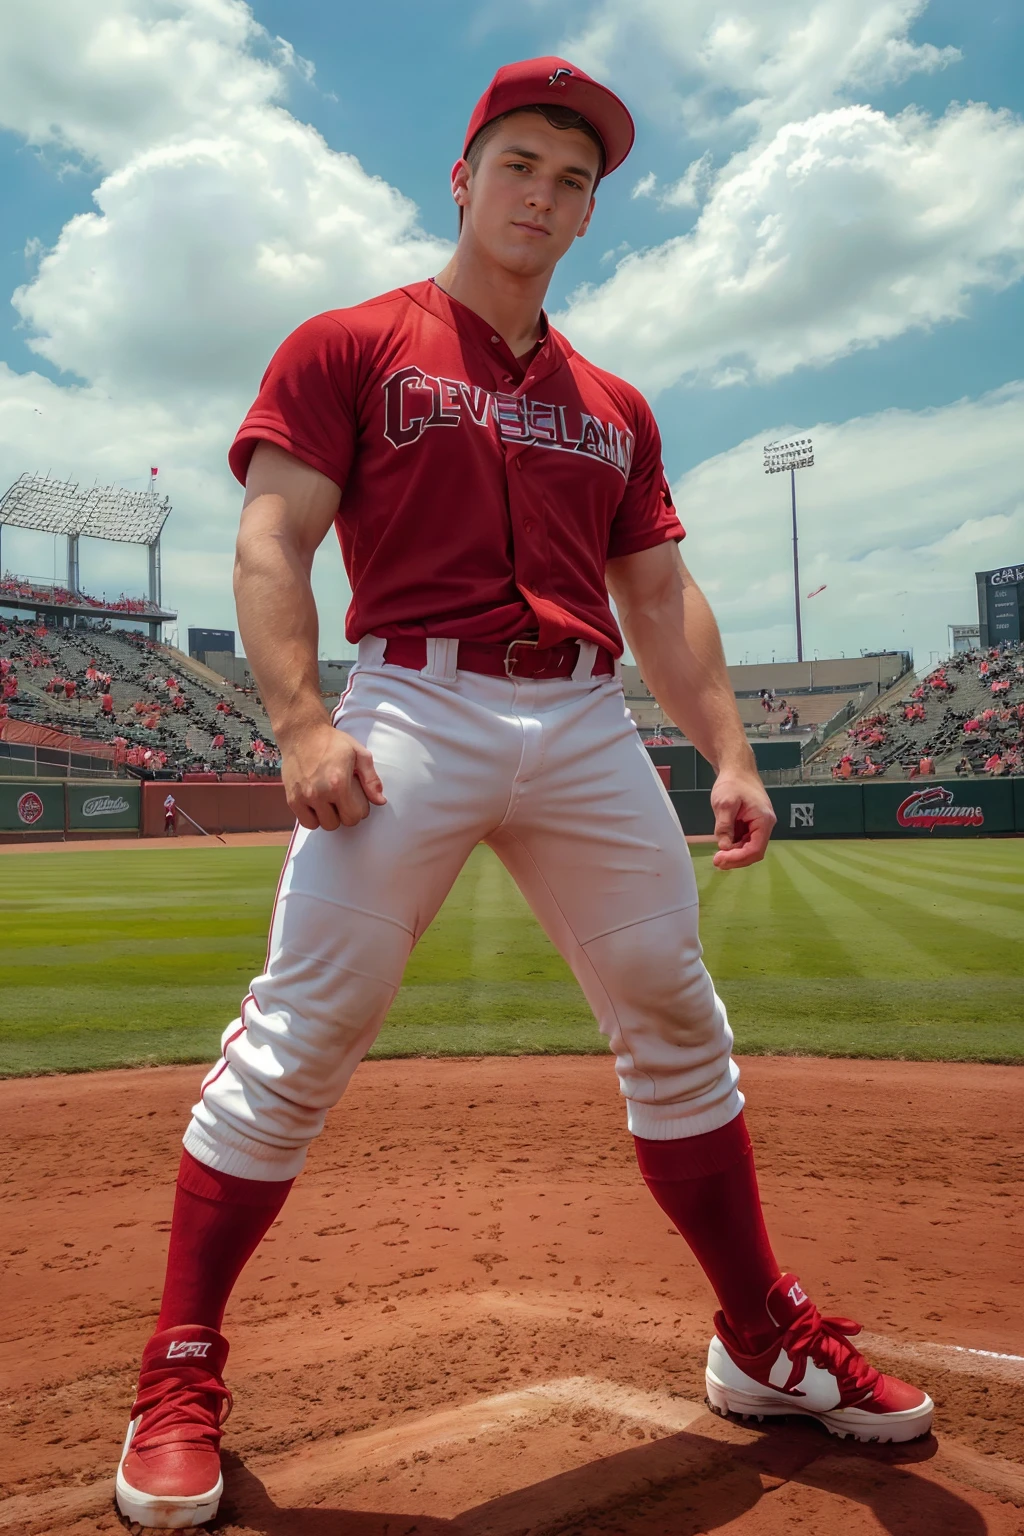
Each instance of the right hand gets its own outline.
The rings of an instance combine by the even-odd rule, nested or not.
[[[387,803],[369,750],[349,735],[336,729],[325,720],[289,741],[282,749],[282,772],[288,804],[300,824],[309,829],[335,830],[340,826],[353,827],[369,815],[371,805],[383,805]]]

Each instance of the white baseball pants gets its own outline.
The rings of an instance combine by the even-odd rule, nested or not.
[[[222,1039],[222,1057],[207,1077],[183,1143],[197,1159],[228,1174],[268,1181],[292,1178],[384,1021],[412,948],[430,924],[475,844],[486,842],[510,871],[543,927],[570,965],[613,1052],[630,1131],[649,1140],[698,1135],[726,1124],[743,1108],[726,1011],[701,960],[696,883],[682,828],[627,711],[618,677],[590,678],[595,648],[584,645],[574,679],[541,681],[498,678],[457,670],[457,641],[428,641],[428,663],[422,672],[383,664],[383,640],[365,639],[335,723],[370,749],[388,800],[354,828],[296,830],[283,868],[272,920],[267,963]]]

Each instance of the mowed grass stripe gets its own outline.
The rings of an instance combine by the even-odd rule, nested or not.
[[[831,902],[812,901],[807,891],[799,860],[787,857],[789,850],[781,846],[768,864],[773,890],[777,893],[775,903],[782,921],[777,924],[780,931],[776,940],[791,969],[800,976],[865,976],[865,960],[869,958],[864,945],[849,943],[849,928]],[[758,933],[756,943],[763,944],[769,936]]]
[[[941,949],[931,946],[913,923],[905,933],[892,919],[893,902],[867,903],[849,887],[844,866],[818,864],[808,844],[781,843],[772,849],[772,855],[783,864],[796,889],[818,913],[826,914],[833,933],[850,956],[850,966],[878,977],[903,976],[921,972],[925,968],[933,974],[952,975],[959,969],[955,959],[945,957]],[[851,969],[840,974],[853,974]]]
[[[922,860],[976,877],[979,857],[1006,874],[1020,867],[1024,848],[966,841],[928,847],[856,843],[774,844],[763,866],[724,875],[713,868],[711,845],[693,848],[708,965],[733,1020],[739,1050],[1024,1062],[1024,1036],[1017,945],[979,942],[976,927],[938,919],[933,902],[946,909],[945,891],[929,896],[921,889]],[[284,849],[234,849],[94,851],[0,860],[0,1072],[14,1073],[174,1061],[210,1061],[252,975],[262,969],[267,923]],[[503,1054],[606,1050],[571,972],[537,925],[511,879],[487,849],[478,849],[417,949],[373,1055]],[[975,918],[986,922],[988,907],[968,902]],[[1007,922],[1020,900],[1007,892]]]
[[[1024,896],[1024,866],[1016,871],[1018,878],[1013,878],[1008,872],[1003,879],[990,879],[967,873],[961,864],[908,859],[900,862],[898,872],[900,879],[921,885],[936,882],[958,889],[991,893],[1006,899]],[[879,853],[872,854],[860,846],[856,848],[844,846],[843,857],[851,866],[867,870],[875,870],[885,875],[893,874],[892,860]],[[1022,862],[1022,855],[1017,853],[1018,863]]]
[[[916,908],[928,916],[925,931],[929,948],[933,950],[937,941],[963,945],[965,940],[964,927],[995,939],[1019,940],[1022,929],[1022,910],[1024,902],[1009,897],[1003,903],[989,903],[979,899],[971,901],[947,892],[937,892],[930,886],[920,887],[906,880],[889,878],[859,869],[847,858],[836,858],[819,845],[813,850],[806,848],[808,856],[818,868],[832,870],[879,901],[888,899],[890,907],[905,933],[913,924],[912,909]]]

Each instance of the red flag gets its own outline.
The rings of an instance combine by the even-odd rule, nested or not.
[[[158,473],[158,468],[152,466],[150,470],[151,477],[155,478]]]

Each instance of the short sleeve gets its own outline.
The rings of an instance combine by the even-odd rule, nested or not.
[[[637,396],[637,430],[633,453],[624,493],[611,526],[607,558],[612,559],[633,554],[672,540],[680,540],[686,535],[675,510],[663,466],[660,434],[649,405]]]
[[[228,452],[229,465],[236,478],[244,485],[251,457],[259,440],[271,442],[297,457],[344,488],[354,454],[356,438],[357,343],[345,325],[327,313],[306,322],[289,335],[275,353],[263,377],[258,396],[246,416]]]

